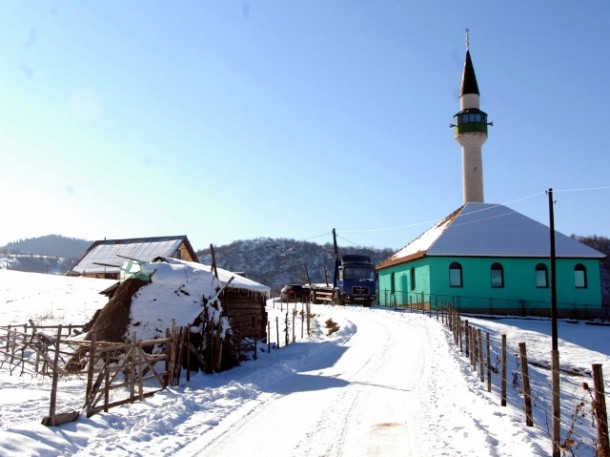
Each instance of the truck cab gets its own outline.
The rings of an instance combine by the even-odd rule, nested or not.
[[[365,306],[369,306],[373,304],[376,298],[376,273],[373,264],[368,256],[360,255],[343,255],[336,267],[336,281],[335,288],[337,295],[334,301],[338,304],[361,304]]]

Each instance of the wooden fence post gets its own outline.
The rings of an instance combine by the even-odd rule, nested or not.
[[[489,332],[486,332],[486,340],[487,372],[487,389],[490,393],[492,389],[491,384],[491,359],[490,340],[490,336]]]
[[[287,305],[287,309],[285,321],[285,345],[288,346],[289,344],[289,316],[288,307]]]
[[[190,364],[191,358],[190,344],[191,346],[190,337],[190,327],[187,327],[186,330],[186,336],[185,334],[186,339],[185,346],[186,350],[185,354],[186,360],[186,383],[190,382],[190,378],[191,366]]]
[[[128,383],[130,392],[130,401],[132,404],[135,400],[135,378],[136,360],[134,352],[135,350],[135,332],[132,332],[130,340],[125,343],[124,352],[124,359],[123,363],[125,376],[125,382]]]
[[[166,336],[168,339],[165,350],[167,355],[166,370],[167,373],[164,388],[169,386],[173,386],[173,380],[175,357],[175,333],[172,326],[171,330],[166,328]]]
[[[485,379],[484,363],[483,350],[482,334],[481,329],[477,329],[478,347],[478,351],[479,355],[480,381],[483,383]]]
[[[522,375],[523,385],[524,399],[526,419],[526,426],[533,426],[531,395],[529,377],[528,365],[526,351],[526,342],[519,342],[520,356],[520,360]]]
[[[92,333],[90,336],[89,364],[88,369],[87,384],[86,395],[86,399],[88,400],[91,394],[92,387],[93,383],[93,377],[95,362],[96,338],[96,334]]]
[[[311,314],[311,308],[309,300],[306,305],[307,313],[307,332],[308,336],[311,336],[310,322]]]
[[[25,350],[27,343],[27,324],[24,324],[24,331],[22,335],[21,350],[21,373],[22,375],[25,371]],[[61,335],[58,336],[61,337]]]
[[[506,366],[507,358],[506,336],[504,333],[502,336],[501,351],[501,406],[507,406],[507,364]]]
[[[267,326],[267,337],[268,353],[272,352],[271,351],[270,333],[270,321],[268,321]]]
[[[104,354],[104,394],[104,412],[108,412],[109,408],[109,402],[110,380],[110,362],[109,358],[108,351],[105,351]]]
[[[141,342],[137,341],[135,333],[134,334],[133,348],[136,353],[135,356],[136,368],[134,371],[134,376],[137,372],[138,380],[138,387],[139,393],[138,397],[139,401],[143,401],[144,397],[144,388],[143,384],[144,370],[145,356],[144,358],[143,350],[141,346]]]
[[[447,315],[447,319],[446,326],[451,329],[452,328],[453,316],[453,312],[452,308],[449,308],[448,311]]]
[[[41,356],[39,351],[36,351],[35,362],[35,367],[36,373],[39,373],[40,367],[40,362]],[[31,328],[31,333],[30,341],[33,341],[35,336],[35,328],[33,325]]]
[[[470,353],[471,353],[470,359],[471,365],[471,369],[476,372],[476,333],[475,329],[471,325],[470,332],[470,343],[471,349]]]
[[[592,364],[593,371],[594,391],[594,413],[597,420],[598,436],[597,450],[599,457],[610,457],[610,445],[608,433],[608,423],[605,396],[605,391],[601,364]]]
[[[7,333],[6,348],[6,352],[9,353],[10,351],[10,339],[11,329],[11,325],[9,324],[7,328]]]
[[[48,425],[55,426],[56,399],[57,395],[58,371],[58,363],[59,359],[61,336],[61,331],[62,327],[61,323],[58,327],[58,331],[56,339],[56,344],[54,360],[53,365],[53,376],[52,383],[50,404],[49,423]]]
[[[277,347],[279,350],[280,346],[280,342],[279,329],[279,316],[276,316],[276,337]]]
[[[465,353],[466,357],[470,357],[470,351],[468,335],[469,335],[469,323],[468,319],[465,319],[464,324],[464,329],[465,349]]]
[[[552,443],[552,454],[554,457],[560,455],[561,451],[561,413],[560,408],[561,404],[560,379],[559,350],[551,350],[551,369],[552,391],[551,397],[552,399],[552,431],[551,435]]]

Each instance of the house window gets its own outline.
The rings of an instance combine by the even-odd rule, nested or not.
[[[538,264],[535,269],[536,275],[536,287],[539,288],[548,288],[548,271],[546,265],[542,264]]]
[[[574,269],[574,275],[575,287],[578,288],[586,288],[587,286],[587,281],[586,270],[585,266],[581,264],[577,264]]]
[[[498,263],[494,263],[491,267],[491,288],[504,288],[504,280],[503,269],[502,265]]]
[[[410,290],[415,290],[416,286],[415,277],[415,268],[411,268],[410,271]]]
[[[394,294],[395,292],[395,272],[392,272],[391,275],[391,285],[390,283],[391,291],[390,289],[391,294]]]
[[[452,262],[449,268],[450,287],[463,287],[462,280],[462,268],[460,264],[456,262]]]

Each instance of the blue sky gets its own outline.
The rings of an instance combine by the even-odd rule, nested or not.
[[[259,1],[205,0],[173,2],[149,1],[41,1],[0,3],[0,213],[0,245],[22,238],[54,234],[93,239],[187,234],[196,249],[264,236],[331,242],[331,228],[336,227],[340,244],[400,248],[462,204],[461,155],[449,124],[459,108],[458,92],[465,53],[465,28],[470,28],[470,48],[481,93],[481,107],[494,123],[483,149],[485,202],[502,204],[548,225],[547,188],[555,188],[555,228],[565,234],[610,236],[610,3],[592,0],[583,5],[546,0],[503,3],[484,1]]]

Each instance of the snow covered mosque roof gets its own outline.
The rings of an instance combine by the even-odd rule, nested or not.
[[[118,273],[123,260],[127,258],[151,261],[157,257],[172,257],[183,243],[191,257],[197,261],[197,257],[187,237],[183,236],[174,236],[139,238],[107,240],[101,240],[95,241],[73,269],[72,274],[81,274],[86,273],[90,274],[114,272]]]
[[[380,264],[377,268],[381,269],[426,256],[514,257],[548,257],[550,253],[550,240],[548,227],[503,205],[495,204],[468,202]],[[555,231],[556,256],[564,258],[605,258],[604,254],[576,240]]]

